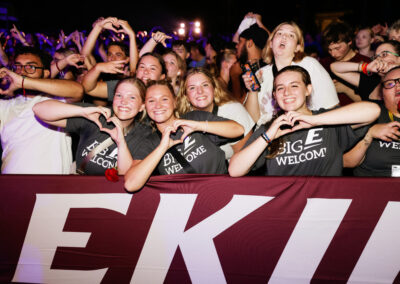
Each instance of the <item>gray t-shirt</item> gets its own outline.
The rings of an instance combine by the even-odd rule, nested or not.
[[[284,142],[283,150],[279,154],[273,158],[266,158],[269,152],[267,147],[259,157],[253,166],[252,170],[257,170],[265,166],[265,175],[290,176],[342,176],[343,160],[342,156],[345,151],[350,148],[357,142],[358,138],[351,127],[347,125],[334,125],[332,126],[323,126],[300,130],[283,136]],[[249,145],[268,129],[265,125],[261,125],[253,134],[246,143],[245,148]],[[322,111],[314,112],[312,113],[318,113]]]

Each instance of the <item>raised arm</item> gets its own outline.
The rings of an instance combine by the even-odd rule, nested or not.
[[[138,54],[138,50],[136,40],[136,35],[135,33],[127,21],[123,20],[118,20],[118,22],[122,28],[125,34],[126,33],[129,37],[129,69],[132,75],[136,72],[136,68],[139,56]]]
[[[101,17],[94,22],[93,27],[86,40],[82,48],[81,53],[83,56],[92,58],[91,61],[94,60],[93,54],[92,54],[98,38],[103,29],[108,29],[117,32],[116,28],[114,27],[119,26],[118,21],[118,19],[114,17],[110,17],[106,18]],[[91,62],[94,66],[95,62]]]
[[[51,79],[41,78],[32,78],[24,76],[17,74],[6,68],[0,69],[0,73],[2,77],[6,76],[11,80],[10,87],[6,90],[0,92],[2,94],[12,96],[15,90],[22,88],[28,90],[32,90],[42,92],[52,96],[63,97],[72,101],[80,101],[83,96],[83,89],[82,85],[77,82],[70,80]]]
[[[4,45],[0,44],[0,62],[2,66],[7,66],[9,62],[9,61],[8,57],[3,48],[3,46]],[[0,32],[0,38],[2,37],[3,33],[4,32]]]
[[[140,56],[141,56],[146,53],[151,52],[154,50],[157,45],[157,44],[161,43],[165,48],[166,46],[166,40],[171,38],[171,37],[162,32],[158,31],[156,33],[152,33],[152,34],[151,38],[147,41],[141,49],[139,55]]]
[[[57,61],[55,60],[52,61],[50,69],[51,69],[51,78],[54,78],[68,66],[73,66],[79,69],[85,67],[82,65],[78,65],[79,61],[83,63],[85,58],[82,55],[75,53],[67,56],[62,59]]]
[[[107,83],[99,80],[101,73],[118,74],[118,73],[122,74],[124,73],[123,69],[126,62],[124,59],[120,61],[113,61],[97,63],[93,68],[89,70],[82,80],[82,84],[84,89],[86,93],[92,96],[102,98],[108,98],[107,87]]]

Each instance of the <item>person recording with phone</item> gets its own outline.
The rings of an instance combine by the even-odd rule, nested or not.
[[[235,98],[242,103],[244,103],[246,99],[246,88],[242,78],[242,75],[248,71],[243,71],[243,64],[249,64],[255,72],[267,64],[262,59],[262,51],[268,39],[268,34],[267,29],[261,28],[256,22],[245,29],[240,31],[238,38],[238,42],[236,46],[236,49],[238,61],[234,64],[232,66],[230,70],[230,77],[232,89],[232,93]],[[249,18],[245,17],[244,21],[246,20],[253,19],[258,14],[254,14]]]
[[[297,65],[306,69],[310,75],[314,89],[310,95],[309,106],[311,110],[317,110],[321,108],[329,109],[339,105],[339,100],[333,82],[328,73],[316,59],[305,55],[304,50],[304,40],[302,32],[298,25],[293,22],[283,22],[276,27],[270,35],[263,51],[263,59],[268,65],[260,69],[257,74],[260,78],[261,87],[260,91],[249,91],[245,104],[245,107],[252,116],[254,121],[259,125],[263,124],[271,119],[275,113],[275,109],[273,105],[273,86],[274,78],[280,69],[292,65]],[[244,74],[244,80],[248,80],[250,75]]]

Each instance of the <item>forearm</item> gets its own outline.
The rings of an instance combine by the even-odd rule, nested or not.
[[[72,117],[77,117],[82,116],[82,107],[75,105],[70,104],[55,100],[46,100],[33,105],[33,111],[37,117],[49,124],[61,127],[66,127],[66,119]]]
[[[137,46],[135,33],[134,33],[128,37],[130,37],[129,55],[130,53],[130,63],[129,65],[131,74],[133,74],[136,72],[136,68],[138,61],[138,51]]]
[[[95,46],[97,39],[100,34],[102,30],[102,28],[96,25],[95,26],[90,33],[87,38],[82,48],[81,53],[82,55],[87,56],[91,55]]]
[[[133,160],[132,156],[126,143],[125,138],[122,138],[122,142],[121,140],[117,145],[118,145],[118,158],[117,162],[118,168],[118,174],[123,175],[128,171],[132,164]]]
[[[378,105],[374,103],[368,102],[357,102],[335,109],[320,114],[314,115],[318,125],[323,125],[346,124],[366,124],[371,123],[376,120],[380,113],[380,109]]]
[[[142,188],[145,184],[153,172],[156,168],[159,162],[167,151],[167,149],[163,149],[160,144],[156,149],[151,152],[145,159],[139,162],[133,164],[131,168],[127,172],[125,176],[125,183],[124,185],[126,190],[130,192],[134,192]]]
[[[152,52],[157,45],[158,43],[152,38],[150,38],[143,46],[140,50],[139,55],[140,58],[143,54],[150,52]]]
[[[80,100],[83,96],[83,89],[82,85],[77,82],[69,80],[49,79],[37,79],[25,77],[24,82],[24,89],[34,90],[45,93],[51,95],[60,97],[69,98],[76,100]]]
[[[2,66],[7,66],[9,62],[7,54],[5,53],[3,48],[1,44],[0,45],[0,62]]]
[[[359,86],[360,77],[359,68],[359,63],[351,62],[335,62],[330,65],[331,70],[335,75],[349,83],[357,87]]]
[[[104,82],[99,82],[98,80],[101,73],[97,67],[97,65],[96,65],[91,69],[89,70],[87,74],[83,77],[82,81],[82,85],[84,89],[85,93],[95,97],[106,98],[107,98],[107,84]]]
[[[363,161],[365,157],[366,152],[372,142],[373,138],[370,134],[369,131],[362,140],[357,143],[354,147],[343,155],[343,167],[349,168],[353,168],[361,164]]]
[[[247,147],[236,153],[231,157],[228,170],[231,177],[238,177],[246,175],[250,170],[255,162],[258,158],[263,152],[267,146],[266,142],[263,138],[259,137],[249,145]]]
[[[246,109],[252,118],[253,120],[256,124],[260,117],[260,111],[258,99],[258,93],[256,92],[249,92],[247,98],[247,99],[244,105]]]
[[[244,134],[244,130],[243,126],[236,122],[232,120],[227,120],[229,121],[203,121],[201,122],[203,131],[206,132],[220,136],[228,138],[235,138],[240,136]]]

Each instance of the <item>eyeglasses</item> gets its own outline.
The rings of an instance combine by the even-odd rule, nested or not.
[[[387,57],[388,54],[391,54],[397,57],[399,57],[400,55],[396,53],[389,51],[385,50],[378,54],[373,57],[372,60],[374,60],[380,57],[384,58]]]
[[[400,84],[400,78],[395,78],[397,79],[390,79],[382,82],[382,86],[386,89],[393,89],[391,88],[395,87],[396,83]]]
[[[14,72],[22,72],[22,67],[27,74],[32,74],[36,72],[36,69],[44,69],[44,67],[41,67],[33,65],[26,65],[16,64],[12,66],[11,67]]]

